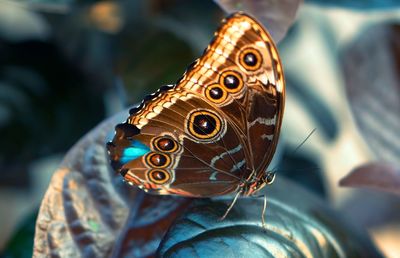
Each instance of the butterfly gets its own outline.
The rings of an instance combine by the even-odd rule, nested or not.
[[[140,188],[149,193],[177,195],[189,197],[209,197],[233,194],[248,196],[253,194],[271,182],[274,174],[267,171],[277,145],[284,111],[285,85],[283,70],[278,51],[271,37],[265,28],[253,18],[243,13],[235,13],[222,21],[222,25],[216,32],[213,39],[200,58],[190,65],[182,77],[175,85],[163,86],[156,92],[145,97],[140,105],[131,109],[130,114],[126,121],[116,126],[113,141],[106,143],[112,167],[121,174],[127,182]]]

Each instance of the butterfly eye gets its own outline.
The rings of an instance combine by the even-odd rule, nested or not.
[[[154,140],[153,145],[156,150],[163,152],[172,153],[177,151],[178,149],[178,144],[174,140],[167,137],[159,137]]]
[[[250,71],[254,71],[260,68],[262,63],[262,58],[260,52],[257,50],[252,48],[248,48],[244,50],[243,50],[239,56],[239,62],[245,69]]]
[[[205,92],[206,97],[211,101],[218,104],[218,103],[222,103],[227,98],[227,94],[226,90],[225,90],[217,84],[212,85],[208,86]]]
[[[167,155],[160,153],[151,153],[146,156],[146,162],[150,167],[161,168],[167,167],[171,162],[171,158]]]
[[[213,113],[206,110],[202,110],[200,111],[196,111],[190,114],[188,119],[188,123],[187,127],[190,134],[199,139],[208,140],[212,139],[218,135],[221,131],[221,120],[218,116]]]
[[[243,86],[243,81],[242,77],[238,72],[232,71],[225,71],[220,78],[220,84],[223,85],[226,90],[227,91],[231,93],[235,93],[241,90]]]
[[[155,170],[151,170],[147,173],[148,181],[149,181],[158,185],[162,185],[165,184],[170,181],[171,176],[170,175],[167,171],[159,169],[153,169]]]

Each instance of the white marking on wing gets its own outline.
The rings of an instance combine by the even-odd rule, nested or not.
[[[215,157],[211,160],[211,162],[210,166],[213,167],[214,167],[216,162],[220,159],[222,159],[225,155],[229,155],[237,152],[241,150],[242,149],[242,145],[240,143],[238,146],[233,149],[227,151],[223,153],[222,154]],[[218,172],[216,171],[215,171],[210,175],[209,179],[213,181],[217,180],[216,179],[216,176]],[[230,170],[232,171],[236,170],[236,169],[241,167],[244,164],[241,164],[244,160],[240,162],[239,163],[234,165],[234,167]]]
[[[233,165],[232,170],[231,168],[230,172],[234,172],[235,170],[239,170],[245,163],[246,162],[244,158],[242,161],[238,162],[238,163]]]
[[[263,85],[268,85],[268,81],[269,81],[268,77],[266,73],[264,73],[258,76],[258,80],[260,80]]]
[[[216,174],[219,172],[215,171],[210,175],[209,180],[215,181],[216,179]]]
[[[217,161],[218,160],[223,158],[224,156],[232,154],[237,152],[241,150],[242,149],[242,145],[240,143],[238,146],[233,149],[227,151],[222,153],[223,154],[214,157],[211,161],[211,167],[215,167],[214,166]]]
[[[251,127],[255,124],[258,123],[266,125],[275,125],[276,121],[276,114],[274,117],[270,119],[266,118],[259,117],[250,123],[249,122],[249,127]]]
[[[274,135],[270,135],[264,134],[260,136],[262,137],[260,138],[264,139],[266,138],[271,141],[272,141]]]

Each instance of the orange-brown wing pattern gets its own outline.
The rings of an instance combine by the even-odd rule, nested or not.
[[[220,109],[226,117],[234,123],[238,132],[244,140],[243,150],[245,150],[247,171],[252,171],[252,175],[256,174],[261,177],[272,158],[278,140],[284,108],[285,85],[282,65],[276,47],[267,31],[254,19],[242,13],[236,13],[226,20],[216,33],[212,43],[208,46],[203,55],[182,78],[177,87],[195,92]]]
[[[233,160],[220,154],[225,152],[225,149],[240,145],[240,142],[235,132],[222,115],[209,104],[190,92],[180,91],[173,88],[162,92],[150,101],[145,101],[143,107],[132,111],[131,115],[125,123],[117,126],[117,133],[113,140],[108,146],[109,151],[114,162],[114,167],[122,173],[125,179],[150,192],[161,194],[177,194],[187,196],[209,196],[220,195],[235,191],[242,175],[229,173],[236,164]],[[205,117],[205,122],[213,122],[207,126],[202,126],[201,121],[195,121],[198,116]],[[240,158],[240,149],[234,153],[230,153],[231,157]],[[224,141],[225,136],[229,138],[229,142]],[[218,178],[214,175],[219,171]]]
[[[283,110],[284,84],[282,70],[276,49],[268,33],[253,19],[246,15],[238,13],[228,18],[216,33],[213,41],[205,51],[202,57],[190,68],[174,87],[163,87],[156,93],[145,98],[140,106],[131,110],[131,114],[125,123],[117,126],[115,138],[108,145],[113,167],[121,173],[126,180],[150,192],[161,194],[175,194],[187,196],[201,197],[221,195],[237,191],[251,177],[260,177],[272,157],[277,142]]]

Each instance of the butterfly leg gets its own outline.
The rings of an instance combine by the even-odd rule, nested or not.
[[[267,206],[267,199],[265,194],[263,195],[252,195],[252,197],[257,198],[263,198],[263,207],[261,215],[261,220],[263,229],[265,230],[267,229],[265,219],[266,210]]]
[[[224,220],[227,216],[235,204],[240,195],[241,195],[242,191],[238,191],[236,195],[233,200],[224,214],[220,219],[220,221]]]
[[[265,219],[265,215],[267,206],[267,199],[265,194],[264,196],[264,201],[262,213],[261,217],[262,221],[262,227],[265,229],[263,230],[267,230]]]

